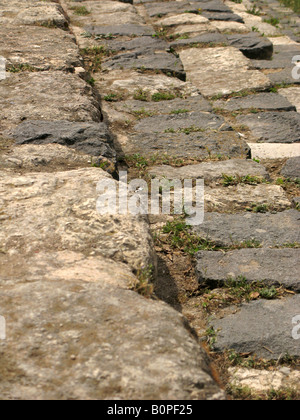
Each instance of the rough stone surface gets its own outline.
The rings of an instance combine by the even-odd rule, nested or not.
[[[280,211],[289,208],[291,204],[284,191],[281,187],[274,185],[267,185],[261,184],[257,186],[245,185],[240,184],[235,187],[227,187],[224,192],[224,188],[205,188],[205,199],[206,211],[210,211],[224,213],[239,211],[244,211],[247,209],[251,209],[254,207],[264,205],[271,209]]]
[[[281,246],[288,244],[300,243],[299,223],[300,219],[300,213],[296,210],[288,210],[283,212],[274,214],[270,213],[262,214],[249,213],[241,214],[229,214],[207,213],[203,224],[194,228],[195,233],[200,236],[214,242],[219,246],[228,247],[248,241],[257,241],[262,247]]]
[[[266,38],[259,37],[252,33],[245,35],[232,35],[228,36],[229,44],[237,48],[247,57],[251,59],[270,59],[273,54],[273,44]]]
[[[225,109],[229,111],[241,110],[252,109],[258,110],[279,111],[296,111],[295,106],[287,99],[275,93],[259,93],[257,94],[248,96],[240,98],[233,98],[226,100],[221,100],[214,102],[214,108],[220,108]]]
[[[184,81],[185,81],[186,77],[181,61],[176,57],[172,54],[165,53],[161,53],[149,54],[145,56],[141,56],[137,53],[128,53],[126,54],[118,55],[107,61],[102,65],[103,70],[135,69],[150,70],[158,70],[163,72],[167,74],[175,76]]]
[[[97,183],[110,176],[99,168],[79,169],[79,170],[49,174],[43,173],[12,177],[11,174],[0,174],[1,178],[0,200],[1,210],[1,231],[0,236],[2,248],[5,252],[14,249],[27,254],[43,250],[56,250],[67,249],[78,252],[103,256],[128,263],[133,269],[137,270],[155,263],[152,246],[152,242],[146,221],[132,216],[121,216],[99,215],[96,209],[96,203],[99,195],[96,190]]]
[[[300,113],[300,87],[290,87],[292,88],[280,89],[278,92],[279,94],[283,96],[291,103],[296,107],[298,113]]]
[[[282,175],[287,178],[300,178],[300,156],[298,157],[290,158],[284,166],[281,172]]]
[[[293,68],[292,61],[293,57],[300,54],[300,46],[296,45],[292,45],[288,46],[284,45],[274,45],[274,52],[272,60],[252,60],[252,66],[258,69],[276,69]]]
[[[0,7],[0,24],[3,25],[11,24],[16,25],[38,25],[54,26],[64,28],[67,26],[67,22],[63,13],[61,6],[57,4],[49,2],[39,2],[29,1],[20,3],[19,0],[12,0],[8,3],[1,0]]]
[[[130,154],[139,153],[143,155],[154,156],[158,154],[164,154],[170,157],[195,158],[200,158],[221,156],[225,156],[241,158],[245,158],[249,154],[249,150],[245,142],[232,132],[222,132],[218,133],[211,131],[207,131],[204,133],[192,133],[188,136],[182,133],[171,134],[167,133],[153,134],[146,133],[142,134],[132,135],[129,140],[126,135],[122,145],[126,154]]]
[[[54,171],[64,171],[81,167],[91,167],[92,161],[91,156],[75,152],[66,147],[57,144],[53,145],[50,144],[45,147],[41,145],[30,145],[16,146],[4,154],[0,154],[0,169],[10,170],[43,171],[47,172]]]
[[[262,178],[268,178],[268,174],[265,168],[261,165],[251,160],[234,159],[220,162],[206,162],[194,165],[190,165],[179,168],[175,168],[166,165],[162,166],[154,167],[149,170],[149,173],[158,177],[164,177],[170,179],[204,179],[206,183],[222,179],[223,174],[232,175],[237,175],[242,177],[247,175],[256,176]]]
[[[219,45],[223,46],[227,46],[229,44],[227,39],[225,35],[223,34],[212,32],[214,33],[207,33],[193,37],[191,37],[184,39],[179,39],[170,42],[170,46],[171,48],[175,48],[189,46],[207,46],[205,45],[211,46],[211,45],[215,46]]]
[[[290,368],[284,367],[273,371],[242,368],[229,368],[230,378],[230,384],[234,387],[244,388],[246,387],[258,393],[270,392],[274,390],[278,391],[282,389],[295,389],[299,390],[300,376],[300,372],[295,370],[293,372]]]
[[[248,143],[248,145],[251,150],[251,157],[258,159],[278,159],[295,157],[300,156],[300,144],[298,143],[291,144],[269,143]]]
[[[74,67],[80,67],[81,63],[80,58],[74,37],[59,29],[47,28],[42,27],[12,26],[6,27],[0,26],[0,36],[2,41],[0,47],[0,55],[6,58],[8,68],[17,69],[21,66],[27,66],[36,70],[48,70],[52,69],[57,70],[74,71]]]
[[[267,285],[280,285],[298,292],[300,291],[300,282],[298,266],[300,251],[299,249],[270,249],[265,248],[261,249],[244,249],[232,251],[225,254],[221,252],[209,251],[202,251],[197,254],[197,265],[196,272],[199,283],[206,283],[225,282],[229,279],[237,279],[241,277],[245,278],[249,282],[262,282]],[[276,260],[276,266],[273,264]]]
[[[145,91],[152,95],[161,92],[167,92],[175,95],[175,97],[180,93],[183,97],[200,95],[198,89],[190,83],[186,83],[176,78],[163,75],[152,75],[142,74],[132,70],[115,70],[110,72],[107,74],[101,74],[100,78],[96,73],[94,77],[96,81],[96,87],[99,83],[99,89],[102,92],[106,84],[106,92],[123,92],[127,95],[134,96],[140,89]]]
[[[172,27],[178,25],[191,24],[195,24],[208,23],[208,19],[202,16],[197,15],[193,14],[185,13],[186,14],[181,14],[162,19],[157,21],[156,24],[162,27]]]
[[[190,112],[198,113],[203,112],[208,112],[212,111],[212,107],[209,102],[200,95],[184,99],[178,98],[171,100],[159,102],[147,102],[135,100],[131,100],[122,102],[117,102],[112,105],[117,111],[130,113],[134,113],[145,110],[144,111],[149,114],[171,114],[177,111],[181,111],[185,113]]]
[[[101,117],[99,106],[92,95],[92,88],[77,76],[60,72],[53,71],[54,72],[25,73],[16,74],[0,82],[1,92],[0,103],[2,120],[1,127],[9,128],[20,123],[26,119],[35,120],[46,120],[51,121],[55,120],[84,121],[100,121]]]
[[[0,343],[1,357],[0,369],[1,375],[0,389],[2,398],[39,400],[46,399],[72,400],[113,399],[223,399],[224,395],[208,373],[208,364],[199,344],[187,329],[183,316],[165,304],[148,300],[125,288],[136,281],[126,266],[99,258],[87,258],[81,254],[66,251],[55,253],[40,253],[27,260],[1,255],[1,299],[0,308],[9,328],[6,341]],[[12,305],[12,301],[19,304]]]
[[[267,113],[260,113],[242,116],[239,116],[237,119],[240,124],[248,126],[256,139],[260,142],[273,143],[294,143],[300,141],[300,114],[296,112],[281,113],[277,112],[271,112]]]
[[[223,118],[214,114],[190,112],[192,113],[185,113],[177,115],[170,115],[166,116],[164,115],[151,117],[143,119],[135,125],[134,129],[141,133],[166,133],[173,129],[176,132],[187,129],[191,129],[191,131],[210,130],[230,131],[231,127],[227,124]]]
[[[267,77],[261,73],[254,70],[249,70],[249,63],[248,59],[244,57],[242,53],[233,47],[225,48],[211,48],[202,50],[200,55],[197,49],[191,49],[185,50],[180,53],[180,57],[182,61],[187,74],[187,80],[191,80],[204,96],[212,96],[220,94],[227,94],[247,89],[268,87],[270,83]],[[236,74],[240,74],[237,79]]]
[[[230,21],[235,22],[244,23],[244,21],[239,15],[231,13],[214,12],[210,12],[204,11],[206,12],[202,12],[201,16],[208,18],[209,20],[216,21]]]
[[[131,37],[140,36],[151,36],[155,35],[155,31],[151,27],[146,25],[128,24],[117,24],[115,25],[99,26],[92,25],[88,25],[84,27],[85,31],[94,35],[102,35],[106,36],[109,34],[116,36],[127,36]]]
[[[116,160],[116,154],[113,148],[113,143],[107,127],[105,123],[80,123],[64,121],[25,121],[18,126],[13,132],[13,136],[18,144],[45,144],[54,143],[71,147],[86,154],[94,156],[103,156],[113,160]]]
[[[250,352],[264,359],[275,360],[286,355],[299,357],[300,353],[299,341],[293,338],[292,333],[294,326],[292,322],[293,318],[299,314],[300,294],[291,298],[273,301],[260,300],[242,305],[240,311],[221,320],[216,321],[212,324],[215,330],[220,330],[217,334],[217,340],[214,346],[216,350],[233,349],[240,353],[246,353]]]

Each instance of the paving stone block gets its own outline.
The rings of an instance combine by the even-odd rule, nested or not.
[[[13,132],[13,136],[17,144],[49,144],[53,143],[68,146],[89,155],[96,156],[103,156],[116,161],[116,155],[113,149],[113,142],[111,136],[105,123],[56,121],[25,121],[18,126]]]
[[[293,179],[297,178],[300,179],[300,155],[299,157],[295,157],[288,159],[281,172],[281,176],[282,175],[287,178],[291,178]]]
[[[300,236],[299,227],[300,215],[297,210],[292,209],[277,213],[260,213],[230,214],[206,213],[204,223],[201,225],[193,228],[195,233],[200,236],[214,242],[219,246],[228,247],[247,242],[256,241],[263,247],[280,246],[291,244],[300,243]]]
[[[273,285],[277,286],[282,285],[287,288],[300,292],[300,284],[299,271],[298,267],[300,254],[300,249],[274,249],[262,248],[260,249],[245,249],[232,251],[224,253],[217,251],[202,251],[197,254],[197,261],[196,274],[200,284],[211,284],[224,283],[230,279],[244,278],[249,282],[262,282],[267,286]]]
[[[261,113],[239,116],[237,119],[238,123],[249,127],[253,135],[259,142],[274,143],[294,143],[300,141],[300,114],[296,112],[267,112],[265,113]]]
[[[7,61],[7,69],[11,68],[11,71],[21,71],[22,69],[41,70],[53,70],[74,71],[74,68],[82,66],[79,52],[74,37],[60,29],[30,26],[9,26],[5,25],[0,27],[0,37],[2,41],[0,47],[0,55],[4,57]]]
[[[132,135],[124,140],[123,149],[126,154],[133,154],[138,153],[144,156],[166,155],[170,157],[177,157],[185,159],[192,158],[202,158],[222,156],[244,158],[249,154],[249,150],[245,142],[239,138],[236,134],[229,132],[219,132],[207,131],[204,133],[192,133],[188,136],[182,133],[171,134],[167,133],[153,134],[155,133],[147,133]]]
[[[269,360],[277,360],[287,355],[294,357],[300,357],[300,350],[299,341],[293,337],[293,331],[297,326],[292,322],[299,313],[300,294],[293,297],[275,301],[259,300],[243,305],[237,313],[226,317],[222,320],[216,320],[211,324],[217,332],[217,339],[214,347],[216,351],[222,351],[226,349],[232,349],[239,353],[251,353],[257,357]]]
[[[27,119],[34,120],[46,120],[51,121],[55,120],[80,121],[93,121],[100,122],[101,116],[98,103],[94,98],[92,94],[92,88],[77,75],[57,71],[35,73],[27,72],[15,74],[8,78],[0,82],[1,86],[1,91],[0,104],[2,111],[1,130],[12,128]]]
[[[248,145],[251,150],[251,157],[258,159],[278,159],[289,158],[293,157],[300,156],[300,144],[298,143],[291,144],[271,143],[248,143]]]
[[[269,176],[265,168],[261,165],[251,160],[233,159],[231,160],[216,162],[205,162],[198,164],[184,166],[180,168],[175,168],[165,165],[151,168],[148,173],[158,178],[177,179],[202,179],[206,182],[218,181],[222,180],[224,174],[243,177],[249,175],[263,179],[267,179]]]
[[[186,75],[184,71],[183,66],[180,60],[172,54],[164,53],[150,54],[143,56],[138,53],[128,53],[115,56],[113,58],[106,61],[102,64],[102,69],[105,70],[132,69],[140,69],[144,70],[161,71],[166,74],[175,76],[184,81],[186,80]]]
[[[295,106],[290,103],[289,100],[280,95],[271,92],[269,93],[260,93],[253,95],[249,95],[245,97],[239,98],[231,98],[227,100],[221,100],[214,102],[214,107],[224,109],[230,111],[242,110],[253,109],[257,110],[280,111],[294,111],[296,110]]]
[[[190,112],[192,113],[186,113],[175,115],[163,115],[146,118],[143,119],[134,126],[134,130],[140,133],[167,133],[186,132],[187,135],[194,132],[199,132],[209,130],[231,131],[232,129],[225,121],[223,118],[214,114]]]
[[[187,74],[187,80],[191,80],[204,96],[214,96],[220,94],[227,94],[247,89],[259,89],[268,87],[270,83],[269,79],[259,71],[249,69],[250,62],[242,53],[233,47],[228,47],[224,48],[214,48],[204,49],[200,55],[198,49],[188,49],[181,52],[180,56]]]
[[[258,37],[255,33],[251,33],[246,35],[238,34],[240,35],[232,35],[228,36],[229,44],[237,48],[247,57],[251,59],[270,59],[273,54],[273,44],[266,38]]]

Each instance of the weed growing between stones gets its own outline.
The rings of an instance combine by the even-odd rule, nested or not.
[[[130,289],[134,291],[148,299],[153,298],[154,292],[154,287],[153,283],[154,275],[154,268],[151,264],[149,266],[145,268],[138,271],[136,275],[137,279],[136,283],[132,285],[130,285]]]
[[[75,7],[71,7],[71,9],[75,15],[80,16],[88,16],[90,14],[90,10],[89,12],[88,9],[84,6],[73,6]]]
[[[253,185],[257,185],[263,183],[267,183],[267,180],[264,179],[260,177],[248,175],[246,176],[241,176],[237,175],[233,176],[231,175],[223,174],[222,177],[223,178],[222,185],[226,187],[231,186],[235,186],[240,184]]]
[[[296,13],[300,13],[300,0],[279,0],[280,2],[281,3],[288,7],[292,8]]]
[[[278,18],[270,17],[272,18],[264,19],[264,22],[269,24],[277,28],[279,28],[280,20]]]
[[[85,67],[89,73],[95,73],[101,71],[102,62],[104,57],[109,57],[113,52],[108,50],[103,46],[94,46],[96,47],[92,47],[81,49],[81,51],[80,52],[83,58]]]

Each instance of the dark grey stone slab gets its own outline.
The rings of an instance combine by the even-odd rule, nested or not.
[[[272,93],[261,93],[244,97],[234,98],[224,101],[217,101],[214,103],[214,107],[228,110],[229,111],[248,109],[266,110],[273,111],[296,111],[296,107],[289,102],[286,98],[280,95],[270,92]]]
[[[226,13],[210,12],[206,11],[201,13],[202,16],[208,18],[209,20],[222,21],[230,21],[235,22],[244,23],[244,21],[242,17],[236,14],[232,13]]]
[[[248,126],[254,136],[259,142],[272,143],[295,143],[300,141],[300,114],[296,112],[267,112],[255,114],[239,116],[237,119],[240,124]]]
[[[248,241],[256,241],[265,247],[276,246],[282,246],[288,244],[300,243],[300,213],[293,209],[274,214],[269,213],[263,214],[250,213],[232,214],[206,213],[204,223],[201,225],[193,228],[195,233],[201,237],[206,238],[211,241],[222,247],[230,247]]]
[[[294,78],[292,73],[294,68],[294,66],[289,66],[283,70],[276,72],[268,74],[268,77],[274,85],[279,85],[286,84],[284,85],[296,84],[300,84],[300,79],[296,79]]]
[[[192,97],[185,99],[178,98],[173,100],[158,102],[146,102],[135,100],[131,100],[113,103],[115,109],[121,112],[125,112],[136,113],[141,112],[157,114],[171,114],[176,112],[180,112],[184,113],[189,112],[209,112],[213,110],[210,104],[203,96],[199,95],[200,96]]]
[[[251,353],[256,354],[259,358],[263,358],[269,360],[276,360],[287,355],[294,357],[300,357],[300,343],[295,334],[297,323],[294,318],[299,315],[300,301],[300,294],[293,297],[274,301],[261,300],[255,301],[248,304],[243,304],[239,311],[220,320],[213,321],[211,326],[217,331],[216,343],[214,345],[215,351],[222,351],[226,349],[232,349],[239,353]]]
[[[298,292],[300,291],[299,261],[300,255],[300,249],[289,248],[283,249],[271,249],[267,248],[251,249],[253,248],[231,251],[226,253],[213,251],[202,251],[198,253],[196,257],[197,261],[196,272],[197,278],[200,284],[218,285],[218,283],[224,283],[231,279],[245,278],[249,282],[262,282],[267,285],[283,286]]]
[[[211,113],[206,113],[190,112],[192,113],[187,113],[175,115],[161,115],[143,119],[135,125],[134,130],[141,133],[160,133],[169,132],[174,129],[174,133],[183,130],[188,129],[192,132],[212,129],[215,130],[228,131],[232,130],[222,117],[216,115]]]
[[[128,53],[115,56],[112,59],[108,60],[102,64],[102,70],[129,69],[158,70],[171,76],[177,77],[181,80],[186,81],[186,74],[182,64],[181,59],[170,53],[165,53],[149,54],[145,56],[142,56],[137,53]]]
[[[168,2],[152,2],[148,4],[145,4],[145,7],[150,17],[162,17],[172,13],[179,13],[177,14],[183,13],[186,11],[195,11],[195,12],[200,8],[195,5],[196,6],[191,6],[189,2],[181,1],[183,2],[177,1],[172,1]]]
[[[193,133],[187,136],[186,134],[180,133],[173,134],[161,133],[160,134],[148,133],[139,134],[130,136],[130,142],[125,154],[133,154],[138,153],[144,156],[167,155],[170,157],[187,158],[203,158],[219,156],[239,157],[247,157],[250,152],[249,146],[234,132],[219,132],[207,131],[204,133]]]
[[[199,9],[202,9],[202,11],[214,12],[219,13],[228,13],[232,14],[232,10],[227,6],[220,0],[213,0],[209,1],[198,1],[191,4],[197,5],[198,10]]]
[[[57,121],[53,122],[49,121],[25,121],[14,130],[13,135],[17,144],[46,144],[53,143],[67,146],[93,156],[103,156],[115,160],[116,154],[113,148],[113,143],[107,127],[105,123],[93,123],[89,122],[85,123],[79,122]]]
[[[158,51],[165,51],[169,48],[168,43],[160,39],[155,38],[147,36],[143,36],[141,37],[137,37],[127,41],[122,40],[122,41],[113,40],[111,41],[107,40],[103,40],[103,44],[105,45],[107,49],[118,52],[127,51],[136,51],[143,54],[148,53],[152,53]]]
[[[245,56],[251,59],[270,59],[273,54],[273,44],[268,38],[264,37],[260,37],[253,33],[248,34],[244,34],[232,35],[228,36],[228,40],[230,45],[235,47],[239,49]]]
[[[155,34],[155,32],[152,27],[144,25],[126,24],[121,25],[117,25],[99,26],[88,25],[84,27],[85,31],[94,35],[99,35],[128,36],[151,36]]]
[[[199,35],[199,36],[186,39],[176,39],[178,40],[170,42],[170,47],[174,48],[178,47],[193,46],[198,46],[198,45],[202,46],[203,44],[214,45],[221,45],[225,46],[230,44],[229,43],[226,36],[222,34],[218,33],[206,33],[208,34]]]
[[[274,52],[273,56],[271,60],[251,60],[251,66],[257,69],[283,69],[292,67],[292,61],[293,57],[300,54],[300,46],[294,45],[274,45]]]
[[[281,172],[281,176],[282,175],[287,178],[293,178],[291,179],[299,178],[300,180],[300,155],[299,157],[295,157],[288,159]]]

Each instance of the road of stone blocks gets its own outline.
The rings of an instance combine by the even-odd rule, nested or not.
[[[83,263],[70,267],[67,263],[85,257],[62,254],[63,267],[57,271],[62,277],[94,282],[99,269],[94,258],[101,256],[117,262],[121,279],[129,280],[128,267],[136,272],[140,263],[146,266],[155,261],[147,225],[143,221],[98,219],[91,211],[94,201],[92,187],[100,170],[93,168],[52,176],[22,175],[33,168],[62,164],[58,157],[64,154],[68,166],[75,158],[79,167],[95,163],[115,173],[116,158],[136,154],[155,160],[159,156],[190,161],[207,162],[175,169],[176,176],[206,178],[206,221],[196,232],[220,244],[260,241],[261,248],[222,253],[202,251],[197,258],[196,272],[200,283],[219,284],[231,277],[248,277],[249,281],[267,281],[268,285],[283,284],[297,294],[292,298],[277,302],[256,301],[224,320],[216,319],[212,325],[219,334],[215,350],[230,348],[243,352],[256,352],[260,357],[277,358],[283,353],[299,356],[299,343],[292,339],[288,326],[299,304],[299,277],[297,273],[299,219],[291,196],[279,185],[270,184],[222,186],[223,174],[244,177],[250,175],[270,181],[270,175],[264,166],[246,158],[286,158],[281,177],[297,179],[299,171],[299,88],[291,76],[291,57],[300,50],[297,43],[280,34],[280,30],[248,14],[245,6],[229,2],[154,2],[141,0],[132,2],[102,1],[62,2],[63,8],[54,3],[36,5],[25,2],[21,9],[11,2],[7,3],[12,19],[1,15],[6,43],[0,52],[9,62],[10,77],[0,84],[4,94],[0,101],[4,112],[1,122],[1,137],[15,140],[19,148],[9,146],[2,160],[6,172],[3,176],[4,185],[11,186],[11,171],[17,172],[13,182],[17,193],[27,200],[28,213],[19,230],[11,227],[11,218],[20,219],[12,197],[8,215],[3,218],[7,230],[2,234],[6,250],[15,249],[26,255],[39,249],[55,252],[65,250],[90,256],[89,264],[95,264],[91,274]],[[76,396],[158,398],[150,384],[159,388],[150,370],[146,381],[128,388],[128,380],[139,376],[129,361],[121,359],[121,366],[110,368],[100,392],[81,385],[79,378],[81,370],[95,381],[103,381],[97,362],[104,354],[108,361],[111,342],[99,352],[89,349],[86,355],[81,355],[78,346],[70,347],[54,331],[50,339],[60,343],[61,352],[53,363],[59,376],[61,361],[80,361],[81,368],[73,365],[74,373],[62,395],[73,397],[75,387],[80,386]],[[192,340],[188,346],[176,344],[187,364],[170,383],[174,384],[160,398],[223,398],[214,384],[198,367],[202,356]],[[19,25],[24,25],[24,31],[37,48],[20,55]],[[174,167],[165,166],[151,168],[152,176],[174,177]],[[116,266],[101,271],[106,288],[115,283]],[[40,203],[44,195],[36,192],[40,185],[59,202],[59,208],[50,199],[46,208]],[[76,323],[77,343],[94,345]],[[124,342],[132,337],[131,346],[142,342],[140,337],[124,328]],[[260,208],[273,210],[264,214],[245,213],[246,208]],[[129,377],[115,375],[122,365],[131,367]],[[201,395],[186,383],[203,383],[205,390]],[[186,343],[186,330],[178,326],[179,335],[175,340]],[[50,257],[37,266],[49,271],[53,261]],[[28,377],[25,395],[34,395],[34,386]],[[41,215],[32,222],[29,217],[31,205]],[[167,353],[174,369],[179,355]],[[24,269],[17,278],[32,277],[32,273]],[[32,343],[42,352],[46,350],[40,340]],[[119,291],[120,302],[126,306],[128,298]],[[50,380],[45,369],[40,385]],[[43,338],[45,319],[37,328]],[[20,150],[33,155],[34,159],[23,158]],[[95,291],[87,290],[83,293],[89,301],[89,292],[96,298]],[[113,316],[109,300],[104,299],[107,310]],[[95,329],[101,321],[93,311]],[[76,203],[77,195],[85,193],[82,203]],[[93,362],[87,367],[83,362],[87,355]],[[7,274],[8,285],[17,274]],[[3,267],[15,263],[13,259],[3,262]],[[172,331],[173,316],[166,315]],[[10,396],[9,385],[5,381],[4,391]],[[7,299],[19,295],[16,288]],[[277,327],[271,336],[269,323]],[[15,396],[22,397],[22,389],[17,389]],[[89,187],[85,187],[82,176],[88,179]],[[52,298],[60,302],[61,296],[65,291]],[[146,360],[142,358],[137,364],[139,369]],[[169,373],[167,369],[164,375],[169,385]],[[125,380],[127,388],[117,389]],[[65,146],[70,147],[73,154],[65,152]],[[28,231],[26,242],[21,230]],[[180,383],[183,370],[186,382]],[[152,360],[156,353],[149,347]],[[149,340],[153,341],[150,323]],[[251,318],[251,328],[245,325]],[[60,192],[56,186],[64,184]]]
[[[2,42],[0,55],[6,57],[7,77],[0,82],[1,95],[0,140],[0,209],[1,217],[0,285],[1,293],[0,314],[6,318],[7,336],[0,344],[0,379],[1,398],[11,399],[224,399],[224,394],[212,378],[206,357],[182,316],[164,303],[147,299],[136,292],[151,269],[155,276],[156,258],[148,224],[145,219],[128,216],[101,216],[96,212],[97,184],[100,180],[115,182],[117,157],[112,134],[104,120],[99,94],[85,70],[76,40],[69,29],[68,9],[63,2],[1,1],[0,16]],[[138,27],[143,20],[135,11],[124,21]],[[119,2],[106,2],[106,6],[119,7]],[[167,70],[175,64],[167,60]],[[82,4],[75,2],[73,11]],[[102,22],[107,23],[107,17],[102,15]],[[136,29],[128,28],[130,35]]]
[[[233,349],[241,353],[254,353],[266,359],[278,359],[287,353],[299,357],[299,344],[292,336],[292,319],[297,313],[300,283],[297,265],[299,260],[299,212],[293,208],[292,197],[287,195],[280,185],[268,184],[231,186],[226,189],[221,186],[223,174],[242,177],[249,175],[270,181],[270,175],[263,165],[246,159],[252,157],[256,160],[272,158],[287,159],[280,176],[296,181],[299,173],[299,140],[300,126],[298,81],[292,78],[292,59],[299,51],[299,45],[282,34],[279,29],[246,12],[246,6],[219,2],[152,2],[147,0],[134,2],[136,8],[118,3],[102,5],[92,2],[85,2],[89,14],[85,17],[71,19],[78,43],[85,52],[101,47],[105,48],[101,69],[93,74],[95,85],[103,94],[102,108],[115,135],[118,154],[127,156],[135,154],[155,161],[158,156],[186,160],[219,159],[219,163],[208,162],[179,168],[164,165],[151,168],[148,173],[153,177],[176,178],[204,178],[206,182],[206,218],[204,224],[194,230],[196,234],[226,248],[245,243],[260,243],[258,248],[227,252],[202,252],[197,255],[196,273],[200,284],[216,287],[230,278],[244,278],[250,282],[265,282],[269,287],[282,285],[297,294],[292,298],[271,302],[259,300],[243,307],[234,315],[212,322],[210,326],[218,331],[215,350]],[[265,213],[244,212],[252,208],[267,209]],[[115,25],[111,25],[116,16],[120,16]]]
[[[89,24],[89,17],[82,18],[80,29],[74,23],[79,45],[83,48],[105,46],[108,56],[103,58],[102,72],[93,74],[97,88],[103,89],[103,109],[116,137],[118,152],[125,155],[138,154],[147,158],[162,156],[187,160],[220,159],[219,163],[207,163],[179,168],[164,165],[152,168],[149,172],[151,176],[170,178],[204,178],[206,182],[206,218],[203,225],[195,229],[195,233],[225,248],[244,243],[260,243],[258,248],[227,252],[201,252],[197,257],[196,271],[200,284],[216,287],[230,278],[244,278],[250,282],[263,282],[270,287],[282,285],[295,294],[294,298],[271,302],[259,300],[243,307],[234,315],[210,324],[218,332],[215,350],[233,349],[241,353],[254,353],[266,359],[277,359],[286,353],[299,357],[299,344],[292,336],[292,320],[299,306],[299,276],[297,267],[299,259],[299,217],[292,200],[279,185],[265,183],[255,186],[243,185],[221,188],[223,174],[243,177],[250,175],[270,180],[270,175],[262,165],[246,159],[251,157],[258,161],[262,159],[286,159],[279,175],[297,182],[299,168],[299,81],[292,78],[292,59],[299,51],[299,45],[261,18],[247,13],[248,3],[244,6],[229,2],[152,2],[147,0],[134,2],[141,21],[134,13],[134,9],[127,5],[112,6],[114,10],[124,11],[120,25],[104,25],[98,4],[86,3],[86,7],[94,18],[94,25]],[[258,208],[267,209],[264,213],[245,212],[245,209]]]

